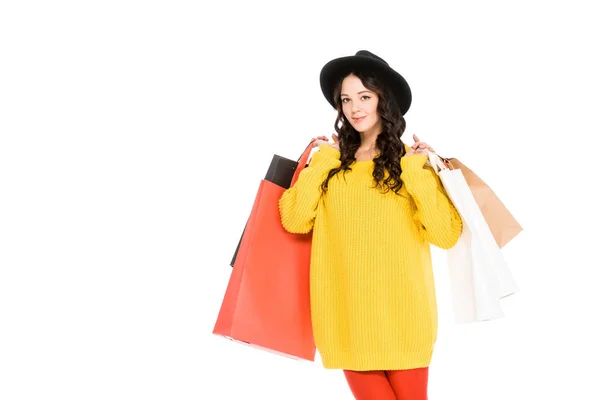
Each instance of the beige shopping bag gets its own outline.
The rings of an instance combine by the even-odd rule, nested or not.
[[[446,159],[441,158],[450,169],[460,169],[491,231],[499,247],[502,248],[522,231],[523,229],[494,192],[487,184],[470,169],[457,159],[453,158]]]

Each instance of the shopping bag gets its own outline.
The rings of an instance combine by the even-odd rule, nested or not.
[[[264,179],[265,180],[273,183],[286,189],[289,188],[299,160],[295,161],[275,154],[273,157]],[[239,241],[233,256],[230,262],[230,266],[233,267],[241,244],[242,238],[248,225],[246,224]]]
[[[505,316],[500,303],[501,299],[517,292],[518,288],[498,245],[469,186],[466,181],[461,169],[450,169],[448,164],[433,152],[429,152],[429,163],[439,177],[447,194],[457,210],[463,222],[463,230],[456,245],[447,251],[449,278],[454,315],[456,323],[463,323],[494,320]]]
[[[457,169],[461,170],[463,176],[494,237],[499,247],[502,248],[523,230],[521,226],[490,187],[471,170],[456,158],[442,159],[453,169]]]
[[[286,188],[266,180],[262,180],[243,236],[213,332],[214,334],[261,349],[295,359],[314,361],[316,350],[313,337],[310,313],[309,280],[310,251],[312,234],[293,234],[286,231],[281,224],[278,202]],[[295,183],[306,164],[312,148],[312,141],[300,158],[291,181],[291,186]]]

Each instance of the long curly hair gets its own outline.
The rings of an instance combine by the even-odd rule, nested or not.
[[[334,98],[338,113],[334,126],[338,136],[341,156],[341,166],[330,170],[327,177],[321,186],[323,193],[327,191],[329,180],[339,172],[351,170],[350,165],[356,160],[355,154],[361,143],[360,133],[353,128],[343,113],[341,101],[341,88],[343,79],[349,75],[355,74],[366,88],[376,93],[379,97],[377,109],[382,125],[382,130],[376,139],[376,145],[380,150],[380,154],[374,158],[375,167],[373,172],[374,188],[379,188],[385,193],[392,189],[397,195],[403,185],[400,179],[401,172],[400,159],[407,152],[401,138],[406,128],[406,122],[395,99],[390,90],[377,76],[357,70],[348,73],[341,78],[334,89]],[[384,176],[387,169],[388,177]]]

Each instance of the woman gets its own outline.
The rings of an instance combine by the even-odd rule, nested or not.
[[[431,147],[414,136],[415,143],[408,147],[400,140],[406,127],[404,116],[411,104],[411,91],[405,80],[382,59],[367,51],[359,51],[353,56],[339,58],[326,63],[321,72],[321,88],[325,97],[338,112],[332,143],[324,136],[315,139],[314,145],[319,147],[309,166],[303,170],[294,186],[285,191],[279,202],[282,226],[291,233],[313,232],[310,277],[311,312],[315,342],[325,368],[343,369],[351,391],[357,399],[392,399],[427,400],[428,369],[437,335],[437,307],[429,244],[448,249],[456,243],[462,230],[462,222],[433,170],[425,164]]]
[[[405,128],[404,115],[411,104],[411,91],[405,80],[382,59],[367,51],[360,51],[354,56],[335,59],[324,66],[321,72],[321,87],[326,98],[338,111],[332,143],[325,137],[317,137],[313,145],[319,147],[309,166],[302,171],[295,185],[284,192],[279,202],[282,224],[287,231],[294,233],[313,232],[310,277],[311,308],[314,338],[325,368],[343,369],[350,388],[357,399],[391,399],[422,400],[427,398],[428,370],[437,333],[437,309],[429,243],[447,250],[456,243],[462,230],[462,222],[433,170],[425,165],[431,147],[414,136],[415,144],[406,147],[401,138]]]

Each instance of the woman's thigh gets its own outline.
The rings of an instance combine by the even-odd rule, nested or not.
[[[428,375],[429,367],[425,367],[423,368],[405,370],[391,370],[385,372],[397,400],[427,400]]]
[[[388,379],[384,371],[354,371],[344,370],[344,374],[355,399],[360,400],[396,400],[396,397]]]

